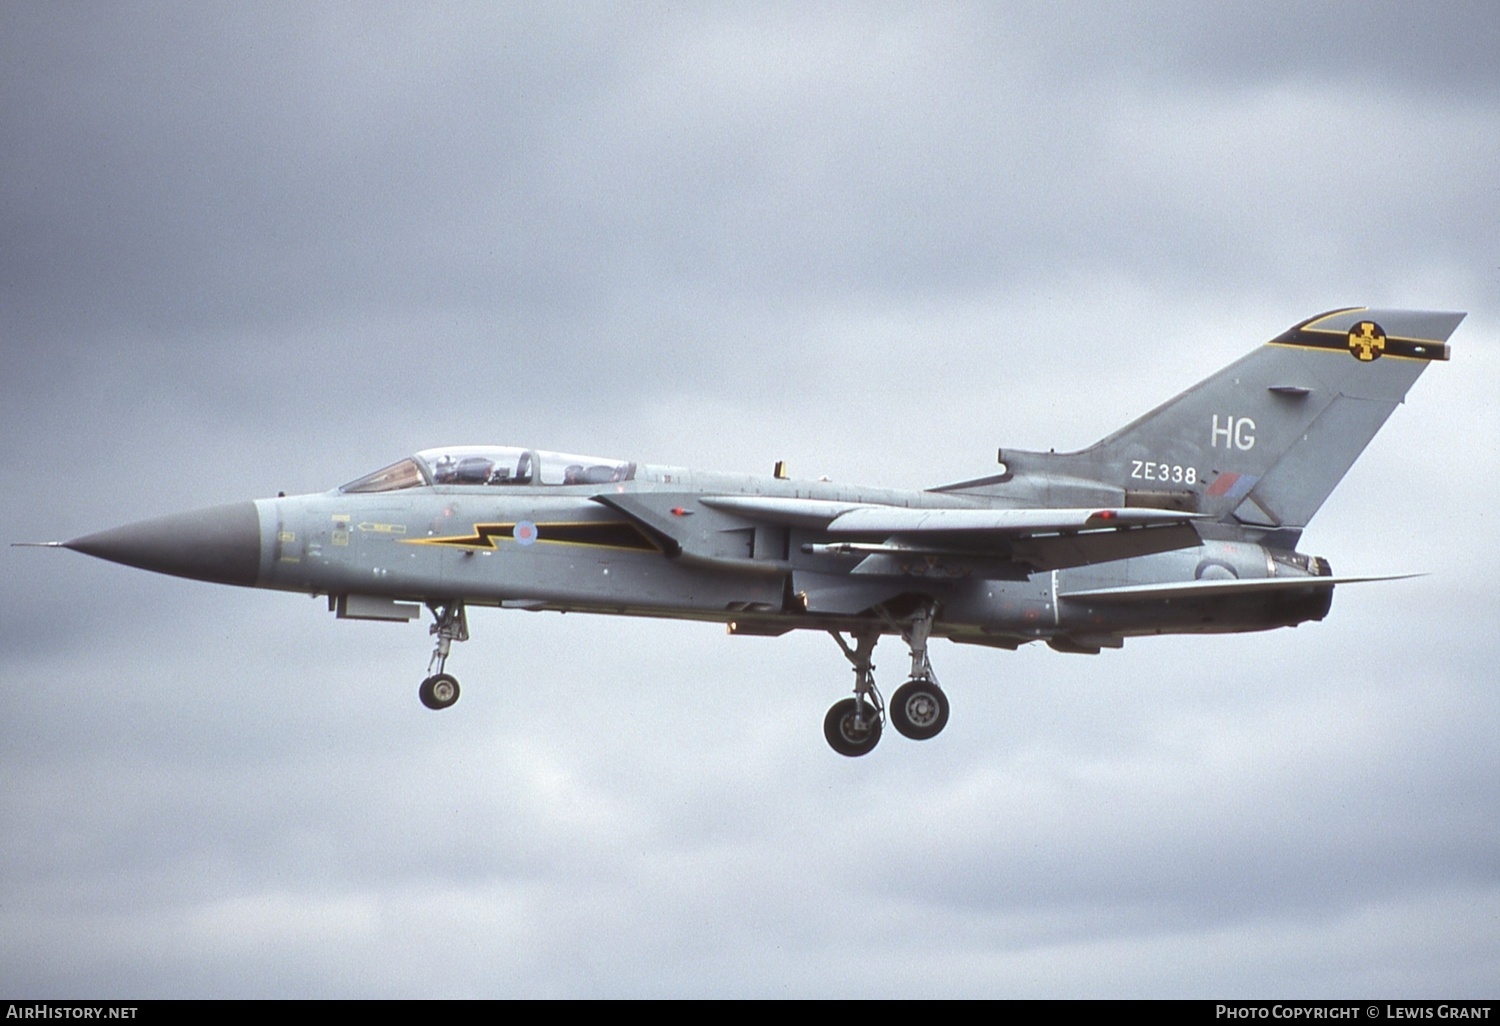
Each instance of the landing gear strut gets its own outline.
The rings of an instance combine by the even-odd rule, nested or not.
[[[866,755],[879,741],[887,709],[874,682],[871,657],[881,631],[880,625],[869,624],[851,633],[855,645],[848,644],[838,632],[830,632],[854,668],[856,680],[854,695],[835,704],[824,719],[825,738],[837,753],[851,757]],[[949,719],[949,704],[928,659],[927,651],[935,610],[925,605],[912,617],[908,627],[887,619],[892,631],[899,631],[909,645],[911,656],[911,678],[893,694],[889,710],[890,720],[900,734],[916,740],[930,739],[940,733]]]
[[[856,682],[853,697],[838,702],[829,710],[824,723],[825,737],[832,748],[840,754],[850,757],[862,756],[874,748],[881,736],[884,714],[883,702],[874,682],[871,657],[880,632],[874,627],[864,627],[854,634],[855,645],[851,648],[837,632],[829,632],[854,667]]]
[[[893,694],[890,712],[891,721],[899,733],[914,740],[925,740],[936,736],[945,726],[949,716],[949,703],[938,682],[927,656],[927,646],[933,619],[932,608],[923,609],[913,620],[910,629],[902,633],[911,651],[911,679]]]
[[[458,700],[460,689],[456,678],[444,672],[452,641],[466,641],[469,637],[464,604],[460,602],[441,604],[429,602],[428,607],[434,615],[435,622],[428,631],[438,639],[428,667],[429,675],[419,686],[419,698],[423,705],[432,710],[446,709]]]

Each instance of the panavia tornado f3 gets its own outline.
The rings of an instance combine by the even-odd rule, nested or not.
[[[1304,527],[1430,362],[1449,359],[1448,340],[1464,313],[1351,308],[1311,317],[1088,449],[1066,453],[1001,450],[996,474],[923,490],[889,490],[767,476],[718,473],[515,447],[457,446],[424,450],[326,493],[248,501],[136,523],[53,545],[144,569],[212,582],[323,595],[339,618],[408,621],[431,611],[436,646],[418,696],[432,710],[457,701],[459,682],[445,670],[451,644],[468,638],[468,606],[664,617],[725,623],[730,634],[771,636],[805,628],[830,633],[855,669],[853,695],[834,704],[825,718],[825,738],[840,755],[861,756],[878,744],[886,718],[907,738],[932,739],[949,720],[949,702],[928,658],[931,638],[1009,649],[1040,639],[1061,652],[1095,653],[1143,635],[1258,631],[1325,617],[1337,584],[1378,579],[1334,576],[1325,560],[1295,551]],[[899,635],[910,651],[910,678],[885,703],[872,677],[872,652],[882,635]]]

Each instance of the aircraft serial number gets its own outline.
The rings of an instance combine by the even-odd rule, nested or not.
[[[1137,460],[1132,460],[1131,478],[1135,479],[1190,484],[1197,483],[1196,467]]]

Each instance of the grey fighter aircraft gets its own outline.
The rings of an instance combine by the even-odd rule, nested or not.
[[[931,739],[949,720],[949,702],[927,657],[932,637],[1011,650],[1038,639],[1063,652],[1096,653],[1134,636],[1266,630],[1325,617],[1335,585],[1374,578],[1336,577],[1325,560],[1296,552],[1302,530],[1429,363],[1449,359],[1447,341],[1465,314],[1353,308],[1312,317],[1088,449],[1066,453],[1001,450],[995,474],[925,490],[897,491],[769,476],[716,473],[516,447],[460,446],[424,450],[326,493],[248,501],[136,523],[53,545],[140,568],[206,581],[324,595],[339,618],[409,621],[431,610],[436,646],[418,696],[432,710],[454,704],[460,686],[445,670],[451,644],[468,638],[468,606],[664,617],[725,623],[731,635],[773,636],[804,628],[830,633],[854,668],[854,694],[832,705],[824,724],[827,741],[841,755],[861,756],[877,745],[886,717],[907,738]],[[910,675],[885,704],[872,676],[872,652],[882,635],[899,635],[910,649]]]

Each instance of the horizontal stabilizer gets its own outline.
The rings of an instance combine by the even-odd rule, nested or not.
[[[1202,580],[1093,589],[1059,594],[1061,600],[1106,603],[1116,602],[1120,603],[1154,601],[1182,598],[1207,598],[1235,596],[1312,587],[1319,588],[1347,584],[1408,579],[1422,574],[1361,577],[1299,577],[1254,579]]]

